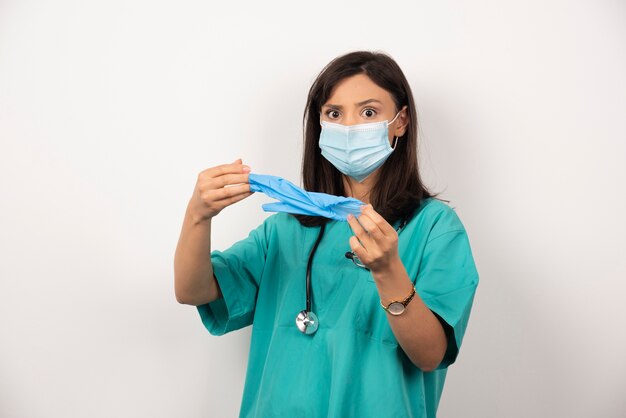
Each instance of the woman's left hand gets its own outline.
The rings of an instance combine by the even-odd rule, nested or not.
[[[374,210],[371,204],[361,206],[361,214],[356,218],[349,214],[347,218],[350,226],[355,235],[350,238],[349,242],[352,250],[364,265],[368,267],[373,274],[384,272],[391,269],[394,263],[399,260],[398,251],[398,235],[395,229],[380,215]]]

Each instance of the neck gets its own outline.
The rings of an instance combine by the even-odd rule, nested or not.
[[[377,180],[378,172],[373,173],[361,183],[357,182],[356,180],[351,177],[344,175],[342,176],[344,188],[346,196],[355,198],[367,204],[371,203],[370,200],[370,193]]]

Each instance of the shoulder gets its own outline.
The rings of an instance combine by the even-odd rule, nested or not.
[[[461,232],[466,233],[465,228],[455,209],[450,206],[445,202],[432,197],[422,201],[421,205],[416,210],[407,224],[407,227],[412,227],[412,229],[418,229],[422,235],[428,235],[428,242],[442,235],[453,232]]]

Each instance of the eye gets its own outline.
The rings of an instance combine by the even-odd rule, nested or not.
[[[325,114],[328,118],[333,119],[337,119],[339,116],[340,115],[338,110],[334,109],[330,109],[325,112]]]
[[[363,110],[362,115],[366,116],[364,117],[370,118],[375,117],[376,113],[377,114],[376,110],[375,110],[371,108],[367,108]]]

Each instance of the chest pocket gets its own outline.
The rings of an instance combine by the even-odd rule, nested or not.
[[[398,342],[392,330],[386,315],[388,315],[381,305],[378,290],[375,282],[370,272],[364,269],[360,268],[359,277],[357,290],[359,294],[359,307],[357,311],[357,316],[355,320],[355,326],[358,331],[364,334],[373,341],[394,346],[398,346]]]

